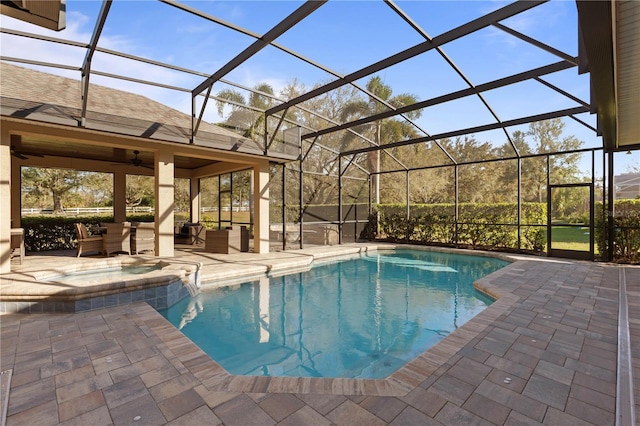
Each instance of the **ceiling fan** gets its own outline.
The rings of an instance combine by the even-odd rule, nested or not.
[[[143,160],[138,157],[141,151],[135,150],[132,152],[134,153],[134,157],[129,160],[131,164],[135,167],[142,167],[150,169],[153,169],[153,166],[151,166],[144,164]],[[123,165],[125,164],[119,163],[115,164],[116,165]]]
[[[39,157],[41,158],[45,156],[41,154],[40,154],[24,152],[17,150],[14,145],[10,145],[10,154],[13,156],[22,160],[27,160],[30,156],[33,157]]]

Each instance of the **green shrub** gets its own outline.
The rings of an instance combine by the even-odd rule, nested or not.
[[[367,222],[364,226],[360,234],[359,238],[363,240],[374,240],[376,236],[377,232],[378,224],[378,213],[374,211],[369,217]]]
[[[98,227],[100,222],[112,222],[114,217],[101,215],[99,216],[72,217],[54,216],[26,216],[21,219],[21,227],[25,229],[25,247],[26,251],[36,252],[52,250],[73,249],[77,247],[77,236],[74,224],[78,222],[85,224],[90,232]]]
[[[153,222],[155,217],[154,214],[146,213],[136,213],[134,214],[128,214],[126,218],[127,221],[132,222]],[[104,219],[103,222],[105,222]]]
[[[546,241],[544,228],[529,225],[544,225],[546,221],[546,205],[537,203],[523,203],[521,209],[522,230],[520,247],[518,247],[518,237],[517,223],[518,207],[516,203],[497,203],[493,204],[477,203],[460,203],[459,208],[458,223],[455,222],[455,204],[410,205],[410,220],[406,219],[406,206],[402,204],[377,205],[379,238],[395,241],[411,241],[419,243],[431,243],[449,245],[460,245],[475,248],[493,249],[497,248],[518,249],[539,252],[544,250]]]
[[[546,226],[534,226],[526,225],[521,227],[521,249],[526,250],[537,252],[542,252],[546,250],[547,239],[546,236]]]
[[[77,236],[74,224],[79,222],[84,224],[88,229],[90,233],[97,233],[97,229],[100,223],[107,222],[114,222],[113,215],[72,216],[72,217],[44,215],[42,216],[25,216],[21,218],[21,227],[25,229],[25,250],[31,252],[37,252],[54,250],[73,249],[77,248]],[[154,222],[154,215],[146,213],[136,213],[127,215],[127,221],[136,222]]]
[[[615,200],[615,214],[613,218],[614,224],[614,235],[613,260],[619,262],[625,262],[636,263],[640,262],[640,200],[637,199]],[[608,253],[608,243],[607,232],[608,226],[606,218],[598,212],[602,212],[602,202],[596,202],[595,229],[595,240],[599,250],[603,254]]]

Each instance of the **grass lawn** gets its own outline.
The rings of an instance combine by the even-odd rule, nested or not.
[[[218,227],[218,212],[203,212],[200,217],[200,221],[208,228],[214,229]],[[233,221],[237,223],[249,223],[250,219],[250,212],[233,212]],[[222,212],[221,217],[222,222],[229,221],[231,217],[229,212]],[[228,222],[222,225],[224,226],[228,226]]]
[[[553,249],[589,251],[590,237],[588,227],[572,226],[552,226],[552,247]]]

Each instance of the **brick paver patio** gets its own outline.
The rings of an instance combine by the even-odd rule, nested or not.
[[[513,264],[479,281],[480,289],[501,298],[484,312],[386,380],[310,379],[230,376],[147,304],[141,303],[74,314],[6,314],[1,316],[1,371],[12,371],[7,417],[7,425],[107,424],[236,425],[385,425],[475,424],[484,425],[550,424],[555,425],[615,425],[618,339],[618,287],[621,277],[626,278],[635,382],[640,374],[640,268],[519,256]]]

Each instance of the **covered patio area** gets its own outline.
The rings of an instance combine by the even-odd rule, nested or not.
[[[2,371],[12,370],[10,377],[3,376],[3,391],[11,386],[7,424],[37,423],[42,424],[126,424],[138,421],[142,424],[388,424],[615,424],[616,412],[632,403],[632,387],[623,385],[627,366],[637,365],[637,341],[617,338],[618,330],[629,327],[631,336],[637,336],[640,304],[640,268],[512,255],[513,263],[476,283],[478,289],[499,298],[492,306],[385,380],[376,380],[246,377],[229,375],[145,302],[73,314],[58,313],[10,314],[2,315]],[[247,279],[254,274],[308,266],[313,259],[381,248],[373,245],[352,244],[269,254],[212,255],[177,249],[176,259],[203,264],[203,279],[215,284],[226,277],[242,280],[237,271],[241,268]],[[24,281],[36,264],[46,262],[46,257],[29,256],[15,275]],[[624,345],[629,345],[628,359],[617,355],[625,350]]]
[[[256,238],[255,253],[268,252],[268,189],[270,161],[284,161],[285,157],[265,157],[262,149],[254,142],[214,125],[204,123],[198,144],[190,144],[187,134],[179,125],[188,126],[188,116],[140,96],[112,89],[94,87],[98,95],[95,105],[89,104],[94,113],[89,115],[84,127],[75,127],[79,98],[77,90],[69,89],[74,80],[9,65],[2,62],[2,139],[3,159],[7,160],[7,167],[2,167],[3,180],[12,184],[3,192],[2,215],[3,230],[21,228],[21,171],[23,167],[43,167],[107,173],[113,178],[113,218],[115,222],[126,222],[126,175],[152,176],[155,183],[155,255],[172,257],[174,250],[174,178],[188,179],[190,183],[190,223],[200,222],[200,179],[249,169],[253,178],[252,187],[258,189],[252,193],[253,229]],[[0,267],[2,274],[10,271],[10,250],[4,239]],[[131,117],[122,117],[123,107],[131,108]],[[152,121],[162,115],[162,120]]]

